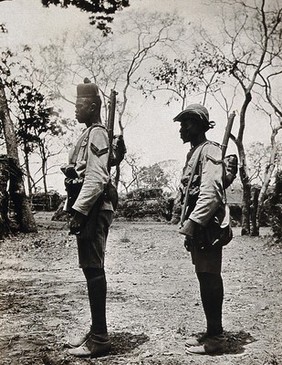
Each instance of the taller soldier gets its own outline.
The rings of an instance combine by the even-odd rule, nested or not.
[[[192,148],[188,153],[182,177],[183,190],[188,189],[188,208],[186,214],[185,227],[181,229],[180,233],[185,234],[185,247],[190,252],[199,283],[202,304],[206,319],[207,327],[206,333],[200,338],[190,338],[186,344],[188,352],[201,354],[221,352],[224,350],[225,341],[222,324],[223,284],[221,275],[222,257],[222,245],[211,242],[209,236],[216,232],[208,232],[208,228],[215,215],[220,222],[224,218],[225,196],[223,181],[223,169],[221,147],[217,144],[207,140],[205,133],[214,125],[210,122],[208,110],[200,104],[192,104],[174,118],[175,122],[180,122],[180,136],[184,143],[190,142]]]
[[[100,116],[101,102],[98,87],[86,79],[86,83],[77,85],[76,115],[77,121],[86,125],[86,129],[82,134],[74,147],[70,152],[69,164],[62,169],[66,176],[66,184],[68,195],[68,203],[66,208],[72,215],[70,226],[70,232],[76,235],[77,241],[79,264],[86,278],[91,315],[91,324],[90,331],[86,331],[85,335],[70,342],[70,354],[79,357],[85,357],[89,356],[96,357],[107,354],[110,349],[110,341],[108,335],[106,319],[106,279],[104,266],[106,242],[109,228],[113,218],[113,203],[106,193],[110,178],[108,170],[109,150],[109,143],[107,130],[102,126]]]

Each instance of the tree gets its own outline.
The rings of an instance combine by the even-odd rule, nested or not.
[[[259,235],[259,229],[261,225],[261,218],[265,201],[267,197],[267,191],[271,181],[273,181],[274,177],[281,168],[281,159],[282,147],[281,143],[275,146],[271,145],[266,146],[261,142],[253,142],[246,152],[249,169],[249,175],[252,186],[251,192],[252,194],[251,225],[251,235],[255,236]]]
[[[151,165],[147,167],[147,166],[142,167],[139,172],[139,179],[141,187],[150,188],[160,188],[162,189],[167,187],[169,182],[168,178],[161,167],[160,168],[159,164],[155,163],[155,164]]]
[[[250,191],[251,187],[250,180],[247,171],[246,155],[243,140],[247,118],[247,111],[250,107],[253,96],[259,86],[259,77],[273,73],[273,69],[272,64],[279,62],[279,56],[282,44],[280,37],[281,33],[281,20],[282,8],[273,8],[267,7],[266,1],[261,0],[259,6],[254,2],[250,5],[240,2],[232,2],[233,5],[239,5],[241,9],[236,12],[233,31],[225,25],[225,33],[228,38],[227,44],[231,47],[229,55],[232,66],[230,73],[239,84],[243,93],[243,98],[239,115],[239,130],[235,142],[237,146],[240,159],[240,175],[243,186],[243,209],[242,234],[246,234],[250,233]],[[246,35],[250,41],[246,43]]]
[[[41,0],[42,4],[47,7],[52,4],[57,6],[58,4],[62,7],[67,8],[70,6],[74,6],[83,11],[89,13],[99,15],[90,15],[90,24],[96,25],[98,29],[102,31],[104,36],[108,35],[112,31],[109,25],[113,20],[113,15],[118,11],[120,11],[129,6],[129,0],[87,0],[89,1],[81,0]]]
[[[269,205],[271,227],[273,232],[273,236],[276,242],[281,243],[282,241],[282,228],[281,224],[282,216],[282,172],[281,170],[277,172],[275,179],[274,190],[268,202],[268,207]]]
[[[178,192],[179,188],[179,182],[181,178],[181,176],[182,166],[180,162],[176,160],[166,160],[158,163],[162,170],[163,170],[168,181],[167,186],[167,188],[169,192],[174,194],[174,195]]]
[[[45,96],[39,92],[36,88],[32,88],[28,86],[22,86],[18,91],[16,101],[17,99],[17,107],[18,111],[17,116],[18,124],[17,135],[19,143],[23,148],[25,162],[25,166],[27,174],[29,190],[30,196],[33,192],[33,190],[36,186],[36,182],[34,180],[30,171],[30,155],[37,151],[41,159],[41,178],[43,181],[44,191],[47,195],[47,166],[48,158],[55,153],[50,154],[48,151],[48,141],[46,137],[51,134],[53,138],[62,136],[64,134],[62,128],[58,123],[57,119],[52,118],[52,109],[47,105]]]
[[[15,207],[16,217],[19,227],[22,232],[36,232],[37,230],[36,224],[33,216],[31,210],[31,206],[29,201],[25,193],[23,178],[23,174],[18,173],[10,175],[10,195]],[[0,77],[0,121],[1,121],[5,138],[7,153],[8,156],[12,159],[17,171],[20,171],[19,157],[18,154],[16,136],[12,120],[11,119],[9,109],[5,92],[5,87]]]
[[[234,2],[233,4],[241,6],[241,11],[236,13],[235,20],[234,29],[232,33],[225,27],[225,33],[228,38],[227,44],[230,46],[230,61],[233,65],[230,71],[231,75],[237,80],[243,92],[243,98],[240,109],[239,118],[239,130],[235,142],[237,146],[240,159],[240,176],[243,187],[243,195],[242,234],[250,234],[250,188],[251,190],[250,180],[247,171],[246,155],[243,140],[247,118],[247,111],[252,100],[259,73],[263,71],[266,73],[277,53],[276,44],[277,35],[281,29],[281,15],[282,9],[268,11],[266,8],[266,1],[262,0],[259,7],[255,4],[250,6],[245,3]],[[245,40],[246,34],[253,43],[248,42],[247,46]],[[281,48],[281,41],[279,46]]]
[[[9,101],[10,107],[14,114],[16,122],[16,130],[17,142],[22,148],[23,152],[25,169],[29,191],[29,195],[31,195],[36,186],[30,168],[30,156],[38,150],[41,157],[41,179],[43,180],[44,190],[47,194],[47,162],[48,156],[47,152],[46,135],[51,134],[54,138],[57,136],[62,136],[63,132],[62,127],[58,124],[58,120],[52,116],[53,111],[45,95],[39,91],[38,86],[35,85],[31,75],[37,71],[33,60],[28,57],[31,50],[29,47],[24,47],[23,52],[18,54],[14,54],[9,51],[2,52],[1,63],[0,65],[7,90],[9,91]]]
[[[276,58],[273,52],[270,61],[273,66],[272,70],[266,75],[263,68],[259,73],[259,76],[262,81],[262,86],[264,90],[264,95],[266,100],[269,104],[272,113],[265,110],[264,111],[267,115],[269,119],[271,128],[270,145],[270,151],[268,161],[265,170],[263,183],[258,198],[258,208],[256,212],[255,221],[256,234],[259,234],[259,225],[263,206],[267,192],[268,187],[276,166],[277,168],[281,163],[281,144],[278,144],[276,139],[278,134],[282,129],[282,105],[281,92],[279,85],[282,69],[281,58]],[[281,28],[277,42],[278,51],[282,49],[281,40]],[[279,172],[279,167],[276,175],[278,180]],[[275,116],[273,119],[273,113],[274,112]],[[277,185],[279,185],[278,181]],[[281,11],[280,16],[281,18]]]
[[[137,155],[133,153],[129,153],[127,154],[126,154],[123,162],[122,163],[120,181],[121,186],[123,187],[127,195],[131,189],[132,190],[139,189],[140,185],[139,180],[139,173],[141,168],[140,163],[140,157]]]
[[[15,208],[16,218],[20,230],[24,232],[36,232],[37,230],[35,220],[32,214],[30,202],[26,196],[22,172],[21,172],[17,146],[16,136],[13,123],[10,114],[5,89],[5,85],[2,78],[3,70],[1,67],[0,78],[0,122],[1,126],[0,130],[3,134],[7,152],[9,164],[9,172],[6,178],[6,183],[10,180],[9,192]],[[0,24],[0,29],[2,33],[6,33],[7,30],[4,24]],[[7,183],[3,188],[3,178],[1,182],[2,187],[1,191],[7,189]],[[1,209],[3,209],[2,205]],[[1,211],[2,215],[3,211]],[[3,224],[2,220],[1,224]]]
[[[138,86],[146,97],[152,95],[155,99],[157,92],[166,92],[169,96],[166,103],[168,107],[173,100],[181,103],[181,110],[183,110],[187,104],[187,98],[194,94],[202,95],[202,104],[205,105],[208,93],[217,91],[224,82],[221,76],[228,71],[228,66],[223,56],[219,54],[213,54],[213,57],[203,57],[203,51],[196,45],[188,59],[185,55],[170,60],[167,56],[162,56],[158,57],[159,65],[151,68],[150,73],[153,79],[143,78],[139,81]]]
[[[114,35],[105,40],[101,38],[96,34],[90,35],[88,34],[74,46],[78,56],[78,63],[74,72],[79,75],[81,80],[86,76],[90,75],[94,82],[98,84],[105,102],[108,100],[111,89],[115,89],[118,93],[118,120],[120,132],[123,133],[124,127],[124,123],[123,118],[127,107],[129,90],[132,92],[136,82],[145,69],[147,63],[156,58],[156,52],[173,46],[179,37],[179,33],[176,28],[179,28],[180,21],[176,16],[172,15],[155,13],[143,14],[132,12],[123,18],[123,27],[120,29],[116,29]],[[105,108],[108,104],[104,102]]]
[[[201,84],[203,76],[210,75],[203,101],[206,101],[206,94],[213,95],[219,103],[218,95],[223,100],[220,104],[228,116],[233,105],[239,110],[239,126],[238,133],[232,138],[237,147],[240,161],[239,173],[243,188],[242,217],[242,234],[250,234],[251,183],[248,171],[244,141],[245,129],[250,117],[248,113],[250,108],[255,109],[254,100],[258,101],[263,90],[268,103],[263,105],[265,111],[272,102],[268,99],[278,82],[277,79],[282,71],[282,61],[281,57],[282,45],[282,40],[281,36],[282,28],[281,18],[282,14],[282,8],[275,3],[267,4],[265,0],[256,1],[250,0],[245,2],[234,0],[219,0],[223,11],[221,20],[222,30],[222,41],[215,39],[212,34],[202,29],[198,34],[202,35],[203,41],[195,46],[198,56],[195,63],[202,66],[197,76],[197,86]],[[210,87],[216,81],[216,77],[220,77],[218,83],[222,82],[221,87]],[[274,112],[278,113],[277,108],[273,108]],[[230,93],[231,86],[235,92]],[[224,13],[227,6],[228,13]],[[191,89],[196,93],[200,91]],[[172,71],[172,77],[176,74]],[[173,70],[173,66],[168,69]],[[273,136],[277,134],[277,129]]]
[[[137,93],[135,83],[142,73],[147,71],[149,63],[155,58],[155,53],[167,47],[172,47],[179,36],[178,28],[180,23],[174,15],[160,14],[157,13],[149,14],[132,13],[124,16],[123,26],[119,29],[115,29],[114,33],[105,39],[99,34],[95,33],[82,37],[73,45],[73,49],[76,53],[77,59],[68,65],[67,68],[72,77],[72,81],[76,84],[81,82],[85,77],[89,78],[99,86],[100,92],[103,100],[104,112],[104,119],[107,120],[108,112],[108,102],[111,89],[118,91],[116,116],[119,133],[122,134],[131,117],[126,114],[128,102],[132,94]],[[54,59],[50,53],[52,63],[56,64],[57,52]],[[119,172],[118,170],[115,179],[117,185],[119,178]],[[64,93],[56,91],[58,95]]]
[[[269,168],[270,170],[269,162],[272,157],[271,157],[273,149],[271,145],[266,145],[262,142],[253,142],[246,151],[247,155],[249,170],[250,181],[254,184],[263,185],[265,181],[265,174],[269,174]],[[271,169],[270,179],[272,181],[278,170],[281,170],[282,156],[281,157],[282,151],[282,144],[277,142],[277,154],[275,159],[275,163],[273,165],[273,170]]]

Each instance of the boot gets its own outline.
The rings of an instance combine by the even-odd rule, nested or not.
[[[206,341],[207,341],[209,337],[207,333],[204,333],[204,334],[198,337],[192,336],[190,338],[189,337],[185,343],[185,347],[200,346]]]
[[[201,344],[198,346],[192,346],[187,348],[186,350],[188,353],[195,354],[203,355],[210,354],[218,354],[223,353],[226,349],[226,339],[224,335],[222,334],[223,335],[214,336],[209,338],[204,342],[206,343]]]
[[[70,338],[66,344],[66,347],[69,348],[75,348],[81,346],[88,338],[91,334],[92,333],[91,330],[93,329],[89,328],[91,329],[87,332],[83,334]]]
[[[86,339],[86,341],[78,347],[70,349],[68,353],[76,357],[97,357],[104,356],[108,354],[110,350],[111,344],[110,340],[106,340],[102,341],[96,337],[92,334]]]

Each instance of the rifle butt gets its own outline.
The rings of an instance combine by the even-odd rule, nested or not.
[[[228,145],[229,137],[230,139],[231,132],[233,125],[235,117],[235,112],[233,111],[228,118],[227,126],[226,127],[225,132],[221,146],[222,146],[222,158],[226,157],[225,156]]]

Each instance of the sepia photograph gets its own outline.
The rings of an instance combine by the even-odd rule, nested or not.
[[[276,0],[0,0],[0,334],[0,365],[282,365],[282,265],[282,3]]]

